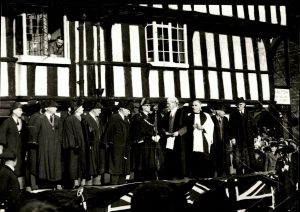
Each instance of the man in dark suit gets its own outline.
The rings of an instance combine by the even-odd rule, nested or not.
[[[22,104],[18,102],[13,102],[11,109],[11,113],[10,117],[5,120],[0,127],[0,153],[5,150],[14,151],[16,154],[18,161],[15,168],[15,172],[18,177],[21,189],[24,187],[24,183],[25,167],[24,163],[25,161],[25,144],[27,143],[26,138],[26,134],[25,127],[26,123],[21,119],[23,112],[22,108]]]
[[[228,133],[229,122],[227,117],[225,115],[225,105],[221,104],[219,104],[215,106],[215,113],[216,114],[211,117],[214,124],[214,136],[213,143],[211,149],[211,157],[213,164],[214,169],[216,176],[220,177],[225,176],[230,174],[230,168],[231,164],[230,155],[230,143]]]
[[[162,147],[164,152],[165,158],[164,174],[167,179],[178,179],[182,178],[186,176],[186,147],[182,136],[186,133],[186,129],[184,125],[184,112],[182,108],[179,108],[179,100],[175,97],[169,97],[167,100],[167,105],[169,112],[164,116],[163,121],[161,132],[162,142]]]
[[[250,114],[245,107],[246,105],[245,101],[243,97],[237,99],[237,109],[233,111],[230,115],[229,122],[229,134],[233,148],[233,166],[236,170],[236,174],[241,174],[250,173],[254,172],[255,161],[254,148],[254,139],[257,135],[257,131],[255,126],[254,121]]]
[[[128,116],[130,115],[130,111],[134,108],[132,102],[126,101],[121,101],[118,106],[119,108],[118,112],[114,114],[110,117],[105,130],[103,138],[103,142],[108,146],[108,152],[107,152],[109,160],[108,163],[108,170],[111,177],[111,184],[115,185],[120,184],[124,184],[130,173],[130,146],[129,129],[129,125]]]
[[[20,204],[20,200],[21,192],[17,176],[14,172],[17,162],[17,157],[15,153],[8,150],[7,150],[1,154],[0,155],[1,164],[0,169],[0,209],[5,209],[5,211],[10,212],[14,212],[18,210]]]

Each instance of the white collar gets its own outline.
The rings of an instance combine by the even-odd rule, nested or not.
[[[125,116],[120,112],[119,113],[123,120],[125,120]]]
[[[21,119],[13,116],[11,116],[17,125],[18,121],[20,124],[21,120]]]
[[[95,117],[94,113],[90,112],[89,113],[96,121],[96,115]]]
[[[12,165],[8,164],[4,164],[7,166],[13,171],[15,171],[15,169]]]
[[[174,108],[170,111],[170,113],[173,117],[174,115],[178,109],[178,107],[176,107]]]

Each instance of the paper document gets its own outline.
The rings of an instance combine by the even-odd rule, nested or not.
[[[175,137],[168,137],[167,139],[166,148],[169,149],[173,150],[174,149],[174,145]]]

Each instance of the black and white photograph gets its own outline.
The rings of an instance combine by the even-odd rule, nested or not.
[[[1,29],[0,50],[0,212],[84,212],[271,212],[299,212],[299,104],[300,82],[300,2],[292,0],[261,1],[221,0],[166,1],[68,0],[0,0]]]

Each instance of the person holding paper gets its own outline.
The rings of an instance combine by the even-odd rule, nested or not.
[[[192,108],[193,112],[188,114],[187,113],[186,122],[187,134],[186,138],[187,158],[187,169],[190,177],[194,178],[207,177],[212,177],[212,165],[210,159],[210,148],[213,141],[214,124],[209,114],[202,111],[201,106],[201,100],[194,100],[192,104]]]
[[[164,116],[163,121],[161,133],[162,137],[162,146],[164,150],[165,158],[165,165],[164,169],[165,173],[165,177],[168,179],[180,179],[186,176],[185,145],[182,137],[186,132],[186,128],[184,125],[184,111],[178,107],[179,103],[178,99],[175,97],[169,97],[167,100],[167,105],[169,112]]]

